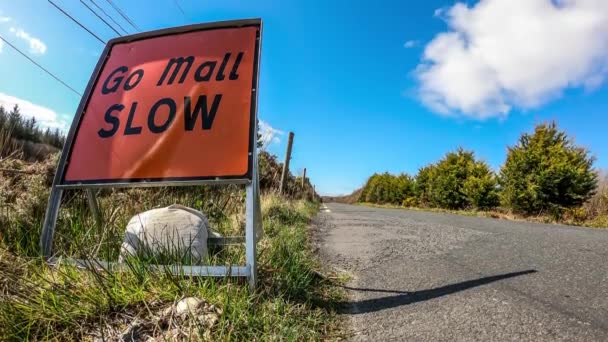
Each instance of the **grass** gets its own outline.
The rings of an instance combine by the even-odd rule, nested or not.
[[[97,338],[118,338],[124,331],[163,339],[176,332],[168,328],[177,326],[182,340],[268,341],[327,340],[339,335],[334,305],[342,296],[332,282],[318,272],[320,268],[310,247],[308,224],[318,210],[318,203],[290,200],[274,195],[263,196],[262,209],[264,235],[258,245],[259,271],[259,287],[251,293],[244,279],[228,278],[194,278],[148,267],[156,260],[126,259],[127,269],[122,271],[109,270],[99,266],[85,269],[62,263],[50,267],[40,258],[38,242],[48,191],[48,174],[52,172],[54,162],[29,164],[14,161],[2,167],[26,171],[0,180],[0,340],[93,340]],[[76,191],[66,193],[60,212],[54,248],[63,256],[116,260],[126,224],[133,213],[177,203],[199,209],[207,214],[213,227],[225,235],[239,235],[243,233],[243,210],[244,191],[237,187],[186,187],[169,189],[139,189],[107,191],[98,194],[105,224],[98,228],[87,207],[84,195]],[[196,297],[204,300],[210,311],[198,317],[168,322],[163,312],[184,297]],[[239,245],[211,251],[211,263],[221,265],[244,262],[244,248]]]
[[[407,207],[391,204],[382,204],[363,202],[358,202],[355,204],[372,207],[385,208],[401,209],[432,212],[457,214],[458,215],[476,217],[484,217],[509,220],[543,223],[563,224],[577,226],[596,228],[608,228],[608,215],[597,215],[591,218],[582,217],[578,217],[574,211],[570,212],[566,212],[562,218],[558,219],[552,216],[548,215],[525,216],[502,210],[454,210],[439,208],[417,207]]]

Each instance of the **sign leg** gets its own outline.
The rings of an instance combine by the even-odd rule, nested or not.
[[[93,215],[98,228],[100,228],[101,227],[103,222],[101,212],[99,206],[94,190],[90,189],[86,189],[86,194],[89,205],[90,208]]]
[[[255,290],[257,273],[256,256],[256,220],[258,217],[256,207],[256,193],[254,190],[255,186],[253,182],[246,186],[246,225],[245,229],[246,249],[246,263],[249,268],[249,286],[252,291]]]
[[[55,230],[56,222],[60,206],[62,194],[63,190],[53,186],[49,197],[49,201],[47,207],[41,235],[41,247],[42,255],[47,258],[52,255],[53,242],[53,238]]]

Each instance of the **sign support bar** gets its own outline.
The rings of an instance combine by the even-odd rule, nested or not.
[[[161,270],[169,269],[172,273],[193,276],[227,277],[234,276],[248,277],[250,290],[254,291],[257,280],[257,242],[262,233],[261,209],[259,193],[259,183],[257,167],[257,156],[254,157],[253,181],[246,186],[246,205],[245,209],[246,219],[245,232],[246,266],[233,265],[226,266],[194,265],[190,266],[170,265],[150,265],[150,267]],[[100,260],[82,260],[70,258],[53,258],[53,240],[62,197],[63,189],[53,186],[50,194],[40,241],[43,256],[52,264],[59,264],[59,261],[84,268],[98,266],[107,269],[117,270],[126,269],[119,263]],[[92,191],[86,187],[87,192]]]
[[[53,244],[53,240],[57,218],[59,211],[63,190],[57,187],[53,184],[49,198],[49,203],[45,214],[45,218],[42,231],[41,238],[41,243],[42,255],[46,258],[51,257],[52,253]]]
[[[91,189],[86,189],[86,193],[87,199],[91,212],[93,215],[98,228],[101,228],[103,221],[103,220],[99,206],[99,204],[96,197],[95,190]]]

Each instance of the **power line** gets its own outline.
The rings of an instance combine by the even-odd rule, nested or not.
[[[106,25],[111,29],[119,36],[121,36],[121,34],[105,20],[99,15],[90,7],[82,0],[79,1],[91,12]]]
[[[111,16],[99,5],[93,0],[90,0],[93,5],[99,10],[107,17],[117,26],[126,34],[128,34],[128,31],[123,28],[115,19]]]
[[[182,14],[188,21],[189,19],[183,9],[180,5],[178,1],[179,0],[173,0],[173,2]]]
[[[137,26],[121,9],[111,0],[104,0],[112,6],[116,12],[134,28],[138,31],[142,31]]]
[[[38,67],[46,73],[62,84],[76,94],[80,96],[82,96],[82,94],[73,88],[63,81],[57,76],[56,76],[51,72],[41,65],[32,59],[19,49],[0,35],[0,39],[14,49],[20,54]]]
[[[105,41],[100,38],[82,24],[77,20],[62,9],[57,5],[50,0],[47,1],[50,3],[56,8],[73,21],[78,25],[85,30],[94,37],[98,40],[105,45],[106,43]]]

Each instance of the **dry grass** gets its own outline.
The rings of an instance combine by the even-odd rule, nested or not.
[[[587,221],[590,226],[601,227],[608,227],[608,173],[604,172],[600,173],[598,187],[596,194],[583,206],[583,210],[582,217],[574,217],[574,219],[582,219],[583,221]]]

